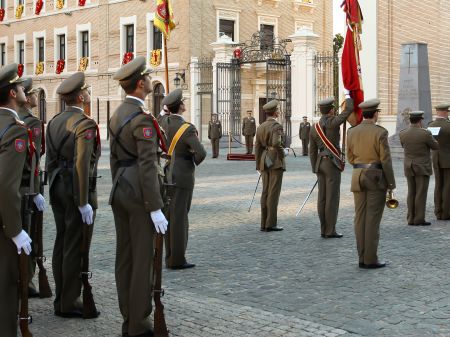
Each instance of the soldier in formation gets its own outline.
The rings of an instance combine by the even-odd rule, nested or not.
[[[24,122],[26,126],[31,132],[33,141],[35,148],[35,165],[37,166],[36,170],[29,165],[27,165],[27,171],[25,169],[20,191],[21,191],[22,198],[28,193],[38,193],[35,197],[35,212],[32,214],[33,218],[37,211],[38,212],[44,212],[46,204],[44,197],[39,193],[40,189],[40,175],[33,177],[34,184],[30,189],[31,175],[40,170],[40,156],[42,152],[43,134],[43,129],[41,120],[34,116],[31,109],[35,108],[37,105],[37,93],[39,90],[33,87],[32,77],[27,77],[22,83],[25,93],[27,101],[19,108],[18,113],[20,120]],[[29,297],[40,297],[33,280],[36,268],[36,257],[32,253],[28,261],[29,261],[29,265],[28,276],[29,280],[28,285],[28,291]],[[30,227],[29,234],[33,241],[33,251],[37,252],[37,238],[34,237],[33,233],[35,233],[35,221],[32,221]]]
[[[308,122],[307,117],[308,116],[304,116],[299,128],[299,136],[302,142],[302,155],[304,156],[308,156],[309,142],[309,141],[311,126],[310,122]]]
[[[255,149],[256,161],[256,169],[262,177],[263,190],[261,196],[261,225],[260,230],[265,232],[276,231],[282,231],[284,228],[277,225],[277,210],[282,184],[283,174],[286,169],[285,158],[289,151],[284,148],[282,141],[283,128],[281,124],[277,122],[278,113],[278,100],[273,100],[262,106],[267,117],[266,121],[259,126],[256,133]]]
[[[400,138],[401,144],[404,149],[404,173],[406,177],[408,185],[407,208],[408,206],[407,219],[408,225],[415,226],[427,226],[432,223],[425,221],[425,216],[427,196],[430,177],[432,174],[432,167],[430,157],[430,150],[438,150],[439,146],[438,142],[434,139],[430,131],[424,129],[422,124],[424,111],[415,111],[409,113],[410,127],[400,132]]]
[[[337,116],[334,113],[334,98],[332,97],[319,102],[319,106],[322,116],[319,122],[315,124],[310,133],[310,145],[309,152],[312,170],[317,175],[318,183],[318,195],[317,206],[321,229],[321,237],[326,238],[340,238],[344,235],[336,232],[336,226],[339,207],[340,195],[341,173],[344,168],[343,158],[340,147],[340,127],[346,120],[353,110],[353,102],[351,98],[346,98],[346,107],[344,111]]]
[[[351,190],[354,194],[355,212],[354,223],[356,240],[359,259],[359,267],[367,269],[381,268],[386,266],[385,262],[378,259],[379,228],[385,206],[387,189],[391,191],[396,188],[388,140],[388,133],[386,129],[375,124],[378,119],[380,99],[372,99],[364,102],[359,105],[363,112],[363,121],[358,125],[349,129],[348,134],[348,141],[347,156],[349,163],[353,165],[353,170],[351,182]]]
[[[214,113],[213,112],[211,121],[209,122],[208,129],[208,137],[211,141],[212,149],[212,158],[217,158],[219,154],[219,142],[222,137],[222,127],[221,123],[218,119],[216,113]]]
[[[47,147],[46,167],[49,177],[49,188],[50,200],[56,224],[56,236],[53,253],[52,266],[55,285],[54,314],[58,316],[68,318],[83,317],[83,304],[80,298],[82,283],[80,278],[82,254],[81,248],[83,242],[90,242],[97,204],[97,196],[95,187],[97,164],[100,154],[99,134],[98,127],[95,121],[84,114],[83,105],[90,102],[89,86],[85,81],[85,76],[83,72],[78,72],[65,79],[57,89],[57,93],[66,104],[66,109],[57,115],[48,123],[46,141]],[[87,230],[82,226],[90,226]]]
[[[245,137],[246,151],[247,154],[252,154],[253,152],[253,143],[256,132],[256,124],[255,119],[252,115],[252,111],[248,109],[247,114],[247,116],[243,118],[242,127],[242,135]]]
[[[30,140],[27,133],[27,129],[24,123],[20,121],[17,112],[20,106],[26,103],[26,95],[22,84],[23,80],[17,74],[18,64],[11,64],[0,69],[0,257],[0,313],[0,319],[1,335],[5,337],[17,337],[17,329],[18,288],[19,276],[19,254],[30,254],[32,241],[26,231],[22,229],[21,208],[21,196],[19,191],[23,177],[23,171],[31,159],[29,153]]]
[[[162,175],[157,156],[161,133],[158,123],[145,106],[145,99],[151,91],[151,83],[150,70],[146,68],[146,61],[144,57],[137,57],[117,71],[114,76],[127,95],[112,117],[110,123],[110,161],[113,184],[109,202],[112,208],[115,221],[117,240],[115,273],[120,311],[123,317],[122,336],[154,336],[150,319],[152,308],[152,284],[154,249],[154,237],[156,233],[165,234],[168,223],[163,213],[164,201],[161,193]]]
[[[195,266],[194,264],[187,262],[185,254],[187,248],[189,228],[189,222],[188,215],[191,205],[193,191],[195,183],[195,167],[199,165],[206,157],[206,152],[198,137],[197,131],[194,125],[185,121],[183,114],[186,110],[181,89],[176,89],[164,98],[163,102],[168,108],[170,112],[169,118],[168,116],[166,133],[169,146],[168,154],[170,159],[165,175],[167,184],[171,187],[171,199],[169,215],[169,223],[168,232],[166,236],[166,266],[171,269],[182,269],[191,268]]]
[[[434,205],[435,207],[434,211],[437,220],[450,220],[450,137],[450,131],[449,110],[450,104],[442,104],[435,107],[436,109],[436,118],[427,126],[435,128],[439,128],[436,138],[439,144],[439,149],[433,150],[432,153],[432,159],[435,178]]]

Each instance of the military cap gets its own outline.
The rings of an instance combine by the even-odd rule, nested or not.
[[[17,83],[21,83],[25,80],[22,78],[20,78],[17,72],[18,70],[18,65],[17,63],[13,63],[6,66],[0,69],[0,89],[6,87],[11,84]]]
[[[409,113],[409,117],[412,118],[422,118],[423,120],[424,111],[412,111],[410,112]]]
[[[370,99],[363,102],[359,104],[359,108],[364,112],[366,111],[369,112],[378,110],[378,107],[380,103],[380,100],[377,98],[373,98],[375,99]]]
[[[275,112],[278,106],[279,102],[279,101],[275,99],[270,101],[263,106],[263,110],[266,112]]]
[[[114,80],[123,81],[130,79],[132,76],[139,75],[143,75],[151,73],[151,69],[147,68],[146,65],[146,58],[142,56],[138,56],[130,62],[124,65],[114,74],[113,78]]]
[[[450,104],[448,103],[445,103],[437,105],[435,107],[436,110],[449,110],[450,106]]]
[[[171,92],[166,96],[164,98],[162,102],[162,104],[167,106],[169,108],[177,105],[181,103],[184,99],[182,96],[182,89],[178,88],[180,89],[176,89]]]
[[[31,77],[26,77],[28,78],[24,78],[24,80],[22,84],[24,88],[25,94],[28,95],[35,93],[36,92],[40,90],[37,88],[33,88],[33,82]]]
[[[84,72],[77,72],[72,75],[63,81],[57,89],[57,94],[64,95],[66,95],[76,91],[85,89],[89,87],[91,87],[85,83],[85,76]]]
[[[334,97],[330,97],[323,100],[319,101],[318,105],[321,112],[321,113],[326,114],[330,111],[330,109],[334,107]]]

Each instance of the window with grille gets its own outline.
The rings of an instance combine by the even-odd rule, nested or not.
[[[7,44],[3,43],[1,44],[0,45],[0,66],[2,66],[6,65],[6,45]]]
[[[58,59],[65,60],[66,56],[66,47],[65,34],[62,34],[57,36],[58,50]]]
[[[153,21],[152,20],[151,25],[153,28],[152,40],[150,45],[152,46],[152,49],[162,49],[162,34],[159,30],[153,23]]]
[[[219,19],[219,37],[223,35],[226,35],[232,39],[232,41],[235,41],[235,20]]]
[[[262,34],[260,46],[261,51],[262,50],[271,50],[273,49],[274,31],[274,27],[273,25],[261,24],[260,27],[260,31]]]
[[[44,62],[45,50],[45,44],[43,36],[42,38],[37,38],[37,46],[38,48],[37,59],[38,57],[37,61],[40,62]]]
[[[124,26],[125,30],[125,46],[126,52],[134,52],[134,25],[132,24],[130,25],[126,25]]]
[[[18,63],[20,64],[24,64],[24,42],[23,40],[21,41],[17,41],[18,59]]]
[[[89,57],[89,31],[82,31],[81,34],[81,57]]]

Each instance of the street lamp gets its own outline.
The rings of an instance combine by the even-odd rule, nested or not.
[[[178,72],[174,75],[176,75],[173,81],[175,87],[178,88],[179,88],[181,84],[181,80],[183,80],[183,85],[185,82],[185,72],[184,69],[182,73],[178,73]]]

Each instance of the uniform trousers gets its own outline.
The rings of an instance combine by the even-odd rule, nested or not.
[[[18,297],[19,268],[18,270],[19,260],[16,247],[12,240],[5,236],[3,230],[0,230],[0,299],[0,319],[1,337],[17,337],[17,319]]]
[[[116,248],[115,276],[120,310],[123,318],[122,332],[131,335],[138,335],[153,329],[150,319],[152,308],[153,268],[154,250],[154,227],[149,214],[144,208],[142,200],[138,199],[127,182],[122,182],[120,177],[111,204],[114,217],[117,237]]]
[[[429,184],[430,176],[422,175],[424,176],[407,176],[408,191],[407,202],[408,209],[407,216],[407,220],[408,224],[421,224],[425,222],[425,216],[427,196],[428,188]]]
[[[220,139],[218,138],[213,138],[211,139],[212,149],[212,157],[214,158],[218,157],[219,153],[219,143]]]
[[[254,136],[252,135],[246,135],[245,138],[245,142],[246,146],[247,154],[252,154],[253,152],[253,144]]]
[[[168,231],[166,235],[166,265],[168,268],[180,266],[187,263],[185,256],[188,241],[189,223],[188,214],[190,210],[193,192],[193,189],[174,187],[173,190],[173,195],[171,199]]]
[[[284,170],[281,168],[279,169],[267,169],[261,172],[263,188],[260,201],[261,205],[261,229],[267,229],[272,228],[277,226],[277,211],[281,189]]]
[[[304,155],[308,155],[309,139],[310,138],[304,138],[306,139],[301,139],[302,143],[302,154]]]
[[[54,310],[65,313],[82,308],[82,304],[79,298],[81,291],[82,283],[80,278],[82,257],[81,253],[82,231],[83,222],[78,207],[75,203],[73,193],[71,188],[72,184],[72,174],[69,170],[58,174],[50,189],[50,199],[56,225],[56,235],[53,253],[52,263],[52,267],[55,284],[55,289]]]
[[[438,219],[445,220],[450,220],[450,168],[440,168],[435,165],[434,164],[435,186],[434,196],[435,210],[435,214]]]
[[[317,207],[321,228],[321,235],[331,235],[336,233],[336,225],[338,215],[340,196],[341,172],[333,163],[331,159],[327,157],[322,157],[319,166],[317,174],[318,182],[318,196]]]
[[[370,185],[374,182],[368,182],[361,176],[360,182],[361,188],[361,192],[354,192],[355,212],[354,224],[357,247],[359,258],[359,263],[363,263],[368,265],[376,263],[378,260],[377,252],[379,239],[379,228],[385,205],[387,190],[371,189]]]

